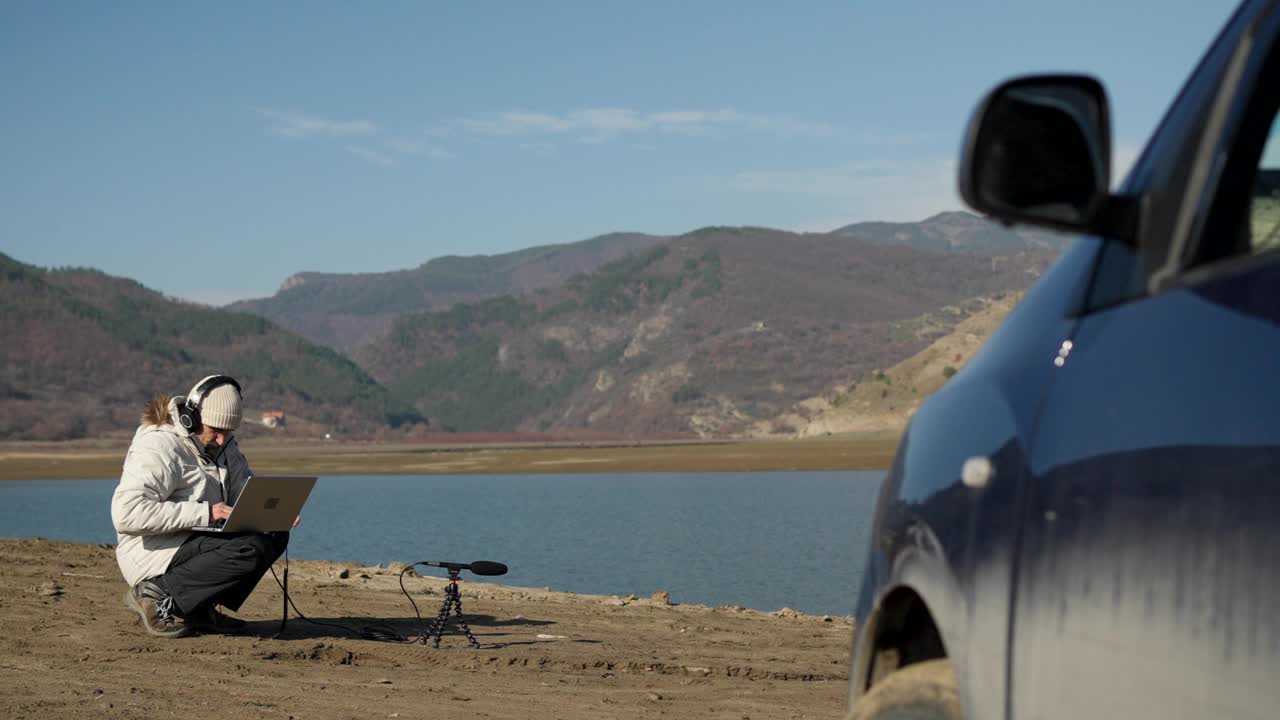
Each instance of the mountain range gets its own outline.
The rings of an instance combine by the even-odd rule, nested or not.
[[[400,313],[450,309],[455,304],[557,286],[576,273],[590,272],[602,264],[645,249],[668,238],[634,233],[614,233],[571,244],[535,247],[493,256],[447,256],[433,259],[413,269],[378,273],[348,274],[301,272],[287,278],[275,295],[268,298],[235,302],[226,307],[230,310],[261,315],[317,343],[347,353],[372,340]]]
[[[1009,227],[997,224],[967,212],[953,211],[938,214],[919,222],[906,223],[880,222],[864,222],[844,226],[834,230],[834,234],[859,238],[880,244],[903,245],[919,249],[953,253],[998,254],[1025,250],[1058,253],[1063,249],[1068,236],[1050,231],[1020,227]]]
[[[455,306],[451,311],[401,315],[382,339],[358,349],[352,357],[376,379],[443,425],[460,430],[548,431],[587,428],[640,437],[683,432],[706,436],[757,431],[796,402],[832,385],[916,353],[966,315],[961,306],[968,299],[1027,286],[1047,263],[1049,255],[1024,251],[1006,255],[946,254],[828,234],[796,234],[759,228],[709,228],[685,235],[571,279],[561,287]]]
[[[103,427],[131,427],[148,393],[176,390],[211,368],[239,375],[253,390],[251,407],[289,412],[291,433],[335,431],[356,434],[436,430],[569,433],[587,431],[635,437],[796,433],[796,405],[911,357],[979,311],[990,298],[1025,289],[1061,249],[1060,237],[1007,229],[966,213],[945,213],[918,223],[862,223],[827,233],[793,233],[763,228],[711,227],[676,236],[615,233],[572,244],[535,247],[501,255],[437,258],[411,270],[363,274],[300,273],[289,278],[274,296],[217,309],[169,299],[132,281],[91,270],[45,270],[0,255],[0,340],[3,344],[0,384],[0,438],[57,438],[96,434]]]

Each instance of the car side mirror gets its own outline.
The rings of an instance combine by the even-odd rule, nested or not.
[[[962,197],[973,209],[1007,222],[1020,222],[1069,231],[1096,232],[1108,209],[1111,159],[1109,106],[1104,87],[1093,77],[1077,75],[1047,75],[1016,78],[999,85],[978,105],[968,127],[959,170],[959,187]]]

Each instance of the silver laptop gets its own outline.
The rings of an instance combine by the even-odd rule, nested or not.
[[[258,476],[249,477],[234,505],[230,516],[220,524],[195,527],[195,531],[225,533],[287,531],[292,528],[317,479],[315,476]]]

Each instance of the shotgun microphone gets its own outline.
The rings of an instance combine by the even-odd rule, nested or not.
[[[429,561],[423,561],[416,564],[442,568],[453,571],[468,570],[477,575],[486,576],[497,576],[506,574],[508,570],[506,565],[498,562],[482,560],[467,563],[460,563]]]

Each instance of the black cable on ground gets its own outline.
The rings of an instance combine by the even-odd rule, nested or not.
[[[365,626],[360,632],[362,637],[366,639],[388,642],[426,644],[430,635],[430,628],[422,627],[422,619],[416,603],[404,585],[403,579],[405,574],[414,567],[424,563],[414,563],[404,568],[399,574],[399,586],[413,608],[419,625],[419,634],[414,637],[405,636],[393,627],[387,624],[377,624]]]
[[[415,612],[420,628],[417,636],[407,636],[388,624],[382,623],[365,626],[359,629],[337,624],[313,620],[304,615],[297,607],[288,592],[286,583],[282,583],[273,566],[270,569],[273,577],[282,591],[287,606],[292,608],[299,619],[314,625],[335,628],[351,633],[363,639],[384,642],[426,644],[430,635],[429,628],[421,627],[422,619],[416,603],[405,587],[403,580],[405,574],[411,569],[424,563],[418,562],[405,567],[399,574],[399,585]],[[284,570],[286,581],[288,570],[288,553],[286,548],[284,555],[285,566]],[[282,629],[287,618],[287,607],[282,618]]]

